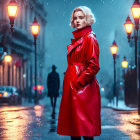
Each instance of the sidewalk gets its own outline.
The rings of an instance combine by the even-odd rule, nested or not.
[[[106,107],[109,107],[115,110],[119,110],[122,111],[120,110],[125,111],[137,110],[137,108],[129,107],[125,105],[124,100],[118,100],[118,106],[116,106],[116,100],[114,97],[114,105],[113,102],[107,104]]]
[[[140,114],[139,116],[137,110],[139,109],[135,108],[134,108],[126,106],[123,100],[119,100],[118,102],[118,106],[116,106],[116,101],[114,98],[115,103],[114,101],[114,105],[113,102],[109,103],[108,103],[106,107],[109,108],[113,109],[113,110],[126,113],[130,113],[130,112],[134,114],[136,114],[132,116],[131,120],[129,120],[130,123],[136,125],[140,126]]]

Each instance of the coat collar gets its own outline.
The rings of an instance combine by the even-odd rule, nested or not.
[[[68,50],[67,55],[76,47],[80,45],[81,43],[82,45],[83,40],[83,36],[89,32],[91,32],[92,31],[91,26],[88,26],[84,28],[79,30],[76,30],[72,32],[75,39],[71,39],[72,44],[68,45],[67,48]]]
[[[91,26],[88,26],[79,30],[76,30],[72,32],[75,39],[76,40],[80,39],[82,37],[87,33],[92,31],[92,30]]]

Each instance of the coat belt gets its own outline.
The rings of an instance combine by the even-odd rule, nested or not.
[[[86,66],[86,64],[80,63],[68,63],[68,65],[79,65]]]

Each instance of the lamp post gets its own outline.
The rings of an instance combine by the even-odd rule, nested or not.
[[[135,58],[136,74],[136,85],[138,100],[138,113],[140,116],[140,94],[139,85],[140,81],[138,80],[140,80],[139,75],[139,68],[140,70],[139,65],[139,60],[138,56],[139,58],[138,54],[139,52],[137,50],[138,34],[139,27],[140,11],[140,5],[139,0],[135,0],[131,8],[131,12],[135,23],[134,26],[134,35],[133,37],[135,41]],[[132,24],[134,23],[130,22],[130,20],[131,22],[130,17],[128,21],[127,19],[125,25],[124,23],[125,29],[127,28],[125,27],[129,28],[130,30],[128,31],[127,29],[126,31],[128,36],[128,41],[130,41],[130,36],[132,32],[132,27],[133,29]],[[131,30],[130,27],[130,25],[131,23]],[[129,23],[130,23],[129,25],[128,23]]]
[[[114,103],[114,97],[116,97],[116,106],[118,106],[118,95],[116,93],[116,56],[118,49],[118,47],[115,41],[114,41],[111,47],[110,47],[112,55],[113,55],[114,65],[114,82],[113,95],[113,105]]]
[[[40,27],[40,26],[37,21],[36,17],[35,17],[33,22],[31,26],[31,29],[34,39],[35,53],[35,94],[34,103],[37,104],[38,104],[37,90],[37,62],[36,55],[37,53],[36,42]]]
[[[16,1],[15,0],[11,0],[8,5],[7,8],[8,6],[8,13],[10,21],[11,29],[10,27],[12,34],[13,32],[14,21],[17,15],[18,6]]]
[[[127,61],[125,56],[124,55],[124,59],[121,64],[122,64],[123,72],[123,76],[124,88],[124,92],[125,90],[125,69],[126,69],[128,65],[128,61]]]

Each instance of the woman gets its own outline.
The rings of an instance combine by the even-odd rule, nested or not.
[[[57,132],[58,134],[71,136],[71,140],[80,140],[83,135],[85,140],[93,140],[93,136],[99,136],[101,132],[100,107],[101,109],[100,102],[100,95],[99,86],[95,76],[100,69],[99,64],[99,49],[96,37],[91,28],[91,26],[95,21],[94,15],[88,7],[84,6],[81,6],[74,9],[72,13],[71,22],[70,27],[78,29],[73,32],[74,38],[71,44],[67,46],[68,50],[67,57],[68,63],[68,67],[64,77],[63,86],[63,94],[61,102],[58,121]]]

